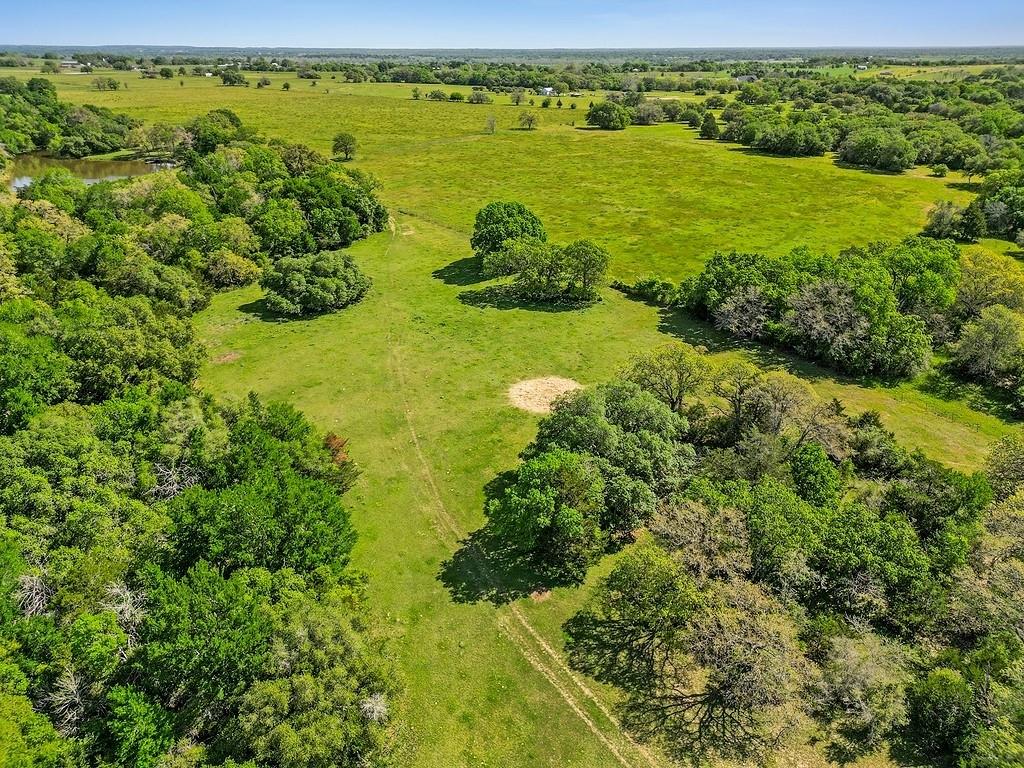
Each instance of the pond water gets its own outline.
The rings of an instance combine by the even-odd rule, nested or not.
[[[65,168],[88,184],[140,175],[168,168],[169,164],[150,163],[140,160],[106,160],[57,158],[36,154],[27,154],[14,157],[12,164],[12,178],[9,186],[10,190],[15,191],[29,185],[33,180],[52,168]]]

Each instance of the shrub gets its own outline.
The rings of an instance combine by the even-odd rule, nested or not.
[[[593,106],[588,111],[586,115],[586,124],[606,130],[623,130],[631,123],[630,111],[626,108],[613,102],[606,101]]]
[[[507,240],[525,237],[533,237],[542,241],[546,240],[546,232],[539,218],[521,203],[512,201],[508,202],[496,201],[485,205],[476,215],[473,234],[470,243],[477,255],[483,256],[500,251]]]
[[[348,255],[340,251],[327,251],[300,257],[287,257],[279,259],[265,273],[261,283],[267,292],[266,303],[271,310],[282,314],[299,315],[315,314],[343,308],[360,300],[371,286],[371,280],[363,274]]]

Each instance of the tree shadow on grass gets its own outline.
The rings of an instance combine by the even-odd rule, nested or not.
[[[484,601],[500,605],[525,597],[535,592],[541,592],[569,583],[541,572],[529,557],[514,548],[488,523],[462,540],[459,549],[441,565],[438,577],[448,590],[456,603],[475,603]],[[485,498],[490,499],[502,494],[506,486],[514,480],[514,472],[508,471],[497,476],[485,486]]]
[[[563,301],[544,302],[524,297],[514,284],[500,284],[474,290],[466,290],[459,293],[458,298],[461,303],[478,308],[513,309],[523,309],[542,312],[565,312],[581,310],[591,306],[595,302]]]
[[[467,286],[483,282],[487,279],[483,274],[480,267],[480,259],[475,256],[469,256],[455,261],[434,271],[431,276],[449,285]]]
[[[903,171],[894,171],[869,167],[871,166],[860,165],[844,161],[836,157],[833,162],[836,167],[849,170],[857,170],[871,175],[892,176],[899,176],[903,175]]]
[[[265,298],[261,298],[241,305],[237,309],[264,322],[282,323],[296,320],[301,318],[276,312],[269,308]]]
[[[961,182],[953,182],[947,183],[947,187],[961,191],[976,193],[980,191],[981,187],[981,182],[969,182],[963,181]]]
[[[905,727],[902,732],[895,733],[889,739],[889,756],[896,765],[906,768],[951,768],[952,760],[946,760],[933,758],[926,755],[915,740],[911,736],[909,729]]]
[[[511,547],[493,531],[489,524],[460,541],[461,547],[441,566],[439,577],[456,603],[489,602],[496,605],[502,605],[524,597],[570,583],[540,572],[529,558]]]
[[[1021,414],[1014,408],[1014,396],[1005,390],[974,381],[965,380],[949,362],[934,367],[922,378],[918,386],[921,391],[946,400],[958,400],[964,402],[972,409],[995,416],[1005,422],[1017,422],[1021,420]]]

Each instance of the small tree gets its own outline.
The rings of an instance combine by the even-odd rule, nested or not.
[[[488,204],[479,210],[475,218],[474,229],[470,244],[477,255],[483,256],[500,251],[506,241],[526,237],[531,237],[546,241],[546,233],[540,219],[522,203],[496,201]]]
[[[289,82],[284,82],[282,86],[282,90],[286,91],[290,90],[291,87]]]
[[[664,402],[674,411],[681,411],[686,397],[701,391],[708,385],[711,375],[711,366],[704,347],[696,347],[680,342],[673,342],[635,356],[624,373],[624,378],[637,384],[643,389],[650,392]]]
[[[628,109],[614,102],[606,101],[593,106],[588,111],[586,117],[586,124],[608,130],[623,130],[631,123],[631,117]]]
[[[496,131],[497,120],[494,115],[490,115],[487,119],[485,124],[486,132],[493,135]]]
[[[351,160],[355,153],[357,146],[357,140],[353,134],[346,132],[340,132],[335,135],[332,144],[332,149],[334,154],[343,156],[346,161]]]
[[[221,72],[222,83],[226,86],[247,86],[250,84],[243,75],[238,71],[233,69],[228,69]]]
[[[945,178],[948,174],[949,170],[948,166],[942,163],[938,163],[931,166],[931,171],[933,176],[940,178]]]
[[[599,524],[603,508],[604,480],[592,457],[576,454],[558,448],[541,454],[520,465],[513,483],[499,496],[490,500],[487,506],[487,514],[498,535],[522,553],[531,555],[540,569],[554,576],[576,582],[582,581],[590,564],[598,557],[604,546],[605,538]]]
[[[700,130],[700,137],[709,140],[714,140],[719,138],[720,134],[719,126],[717,120],[712,113],[708,112],[703,119]]]
[[[538,119],[537,115],[531,112],[522,112],[519,117],[519,127],[526,130],[534,130],[538,123]]]
[[[271,80],[265,76],[260,78],[257,82],[257,88],[260,89],[267,87],[271,84]]]
[[[412,88],[412,98],[415,100],[419,100],[421,97],[421,90],[417,87]]]

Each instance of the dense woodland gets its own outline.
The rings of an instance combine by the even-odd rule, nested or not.
[[[488,527],[505,546],[524,557],[548,584],[580,582],[598,557],[638,538],[566,626],[570,659],[579,669],[621,689],[621,719],[638,737],[655,742],[684,763],[719,757],[757,759],[790,742],[824,742],[828,755],[841,763],[895,744],[903,758],[976,768],[1016,765],[1024,751],[1024,640],[1022,443],[1015,437],[995,446],[988,475],[958,473],[898,445],[876,413],[848,414],[837,401],[820,401],[807,384],[785,373],[767,373],[745,362],[714,364],[703,350],[676,342],[636,357],[618,380],[562,396],[522,456],[522,463],[488,486]]]
[[[337,250],[385,226],[386,212],[373,193],[373,181],[303,147],[263,141],[227,111],[217,111],[176,129],[155,126],[154,137],[170,137],[182,169],[88,186],[62,170],[50,171],[0,208],[0,718],[0,764],[23,766],[309,766],[385,764],[390,753],[399,691],[384,640],[366,606],[364,578],[348,564],[355,536],[343,498],[358,473],[342,437],[321,434],[288,404],[218,403],[192,387],[204,355],[190,318],[219,289],[265,279],[270,311],[298,313],[338,308],[359,298],[369,281]]]
[[[717,89],[723,94],[738,88],[734,101],[715,94],[694,105],[663,99],[647,99],[641,89],[610,94],[608,102],[593,105],[587,116],[588,124],[607,129],[622,129],[631,124],[683,122],[700,129],[703,138],[733,141],[774,155],[813,156],[835,151],[840,162],[898,173],[915,165],[930,165],[942,176],[950,170],[962,170],[970,177],[1003,168],[1019,167],[1024,156],[1024,68],[1002,66],[949,83],[920,80],[784,77],[747,82],[700,83],[698,91]]]
[[[107,153],[129,147],[129,135],[139,122],[126,116],[115,114],[108,109],[92,106],[77,107],[57,100],[55,85],[46,78],[32,78],[25,82],[12,77],[0,77],[0,172],[6,164],[5,153],[16,154],[39,150],[45,150],[60,156],[75,157]]]

